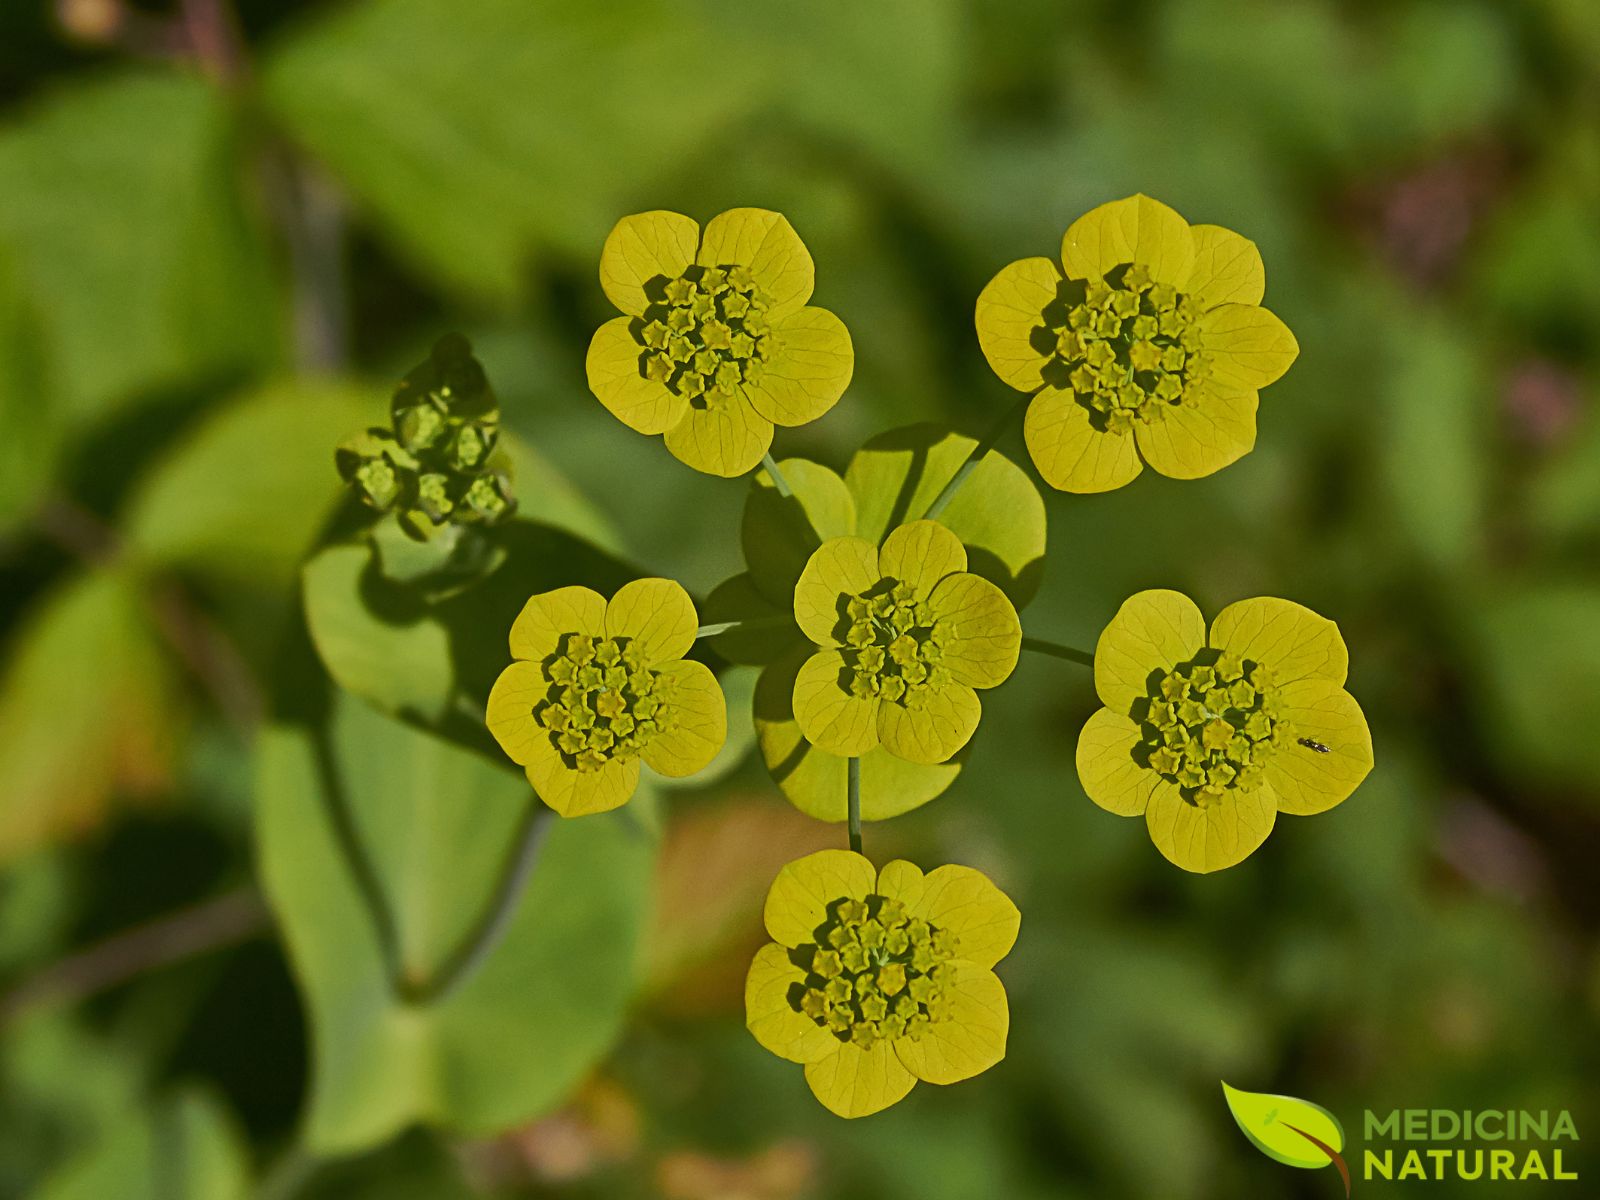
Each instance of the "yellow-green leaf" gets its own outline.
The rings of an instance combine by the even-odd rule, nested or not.
[[[1262,1152],[1277,1161],[1295,1167],[1313,1169],[1330,1165],[1334,1160],[1311,1139],[1316,1139],[1338,1154],[1343,1152],[1345,1141],[1342,1126],[1330,1112],[1318,1105],[1290,1096],[1256,1093],[1235,1089],[1223,1081],[1222,1086],[1229,1109],[1242,1132]]]

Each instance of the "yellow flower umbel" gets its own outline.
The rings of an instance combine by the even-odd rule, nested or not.
[[[595,333],[586,358],[590,389],[615,416],[637,432],[664,436],[669,452],[698,471],[736,477],[755,467],[770,446],[774,425],[798,426],[819,418],[839,400],[853,373],[853,350],[847,329],[832,312],[805,304],[813,291],[814,267],[808,250],[782,214],[746,207],[717,215],[703,231],[690,217],[662,210],[624,217],[610,233],[602,253],[599,276],[606,295],[626,316],[610,320]]]
[[[1028,409],[1024,430],[1030,454],[1044,479],[1056,489],[1081,493],[1111,490],[1132,481],[1146,463],[1163,475],[1186,479],[1208,475],[1237,460],[1254,446],[1258,390],[1282,376],[1299,352],[1295,339],[1280,319],[1259,306],[1265,292],[1264,266],[1254,243],[1220,226],[1191,225],[1167,206],[1141,195],[1100,206],[1073,223],[1064,236],[1061,265],[1041,256],[1009,264],[986,286],[975,305],[979,342],[994,371],[1011,387],[1036,394]]]
[[[765,906],[765,925],[774,942],[757,953],[746,983],[747,1026],[764,1047],[783,1058],[805,1065],[805,1078],[822,1105],[849,1119],[881,1111],[905,1097],[917,1081],[947,1085],[975,1076],[1003,1059],[1010,1021],[1005,990],[992,969],[1014,945],[1021,920],[1016,906],[980,872],[962,866],[943,866],[926,875],[909,861],[892,861],[879,874],[862,854],[828,849],[788,864],[775,879]]]
[[[541,799],[564,817],[610,811],[628,801],[638,785],[641,761],[664,776],[688,776],[707,766],[726,740],[726,706],[716,678],[704,664],[683,659],[695,640],[697,618],[690,596],[676,582],[655,578],[636,580],[620,588],[610,601],[586,587],[565,587],[531,597],[509,632],[513,662],[497,679],[487,703],[487,726],[506,753],[521,766]]]
[[[1307,816],[1329,810],[1350,795],[1374,764],[1370,733],[1359,705],[1344,689],[1349,655],[1334,623],[1291,601],[1257,597],[1225,607],[1208,629],[1194,602],[1175,591],[1150,590],[1128,598],[1101,636],[1094,657],[1095,688],[1104,706],[1087,721],[1077,745],[1077,769],[1085,791],[1098,806],[1122,816],[1144,816],[1153,842],[1165,857],[1188,871],[1209,872],[1237,864],[1255,850],[1271,832],[1277,812]]]
[[[801,667],[793,688],[793,712],[804,736],[821,751],[856,758],[880,745],[893,755],[915,763],[942,763],[969,741],[982,713],[975,689],[996,687],[1012,673],[1020,651],[1021,629],[1015,609],[998,586],[968,571],[962,541],[938,522],[921,520],[894,529],[879,548],[859,537],[829,538],[811,555],[795,588],[795,617],[801,629],[821,650]]]

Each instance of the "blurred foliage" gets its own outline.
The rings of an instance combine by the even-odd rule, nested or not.
[[[1600,851],[1600,12],[1587,0],[1053,0],[734,3],[729,0],[240,0],[237,46],[218,3],[35,0],[0,7],[0,980],[0,1088],[0,1197],[752,1197],[1281,1197],[1327,1195],[1325,1173],[1288,1171],[1249,1148],[1223,1105],[1217,1080],[1324,1104],[1357,1142],[1362,1107],[1572,1108],[1585,1142],[1599,1119],[1600,918],[1591,865]],[[739,531],[749,485],[699,476],[617,425],[586,392],[582,352],[609,309],[594,277],[601,239],[620,214],[660,206],[704,217],[742,203],[784,210],[816,257],[819,293],[854,335],[856,380],[833,413],[775,446],[841,472],[869,437],[920,421],[979,436],[1012,400],[977,352],[972,301],[1001,264],[1053,250],[1073,216],[1136,190],[1256,239],[1268,265],[1267,303],[1296,330],[1303,356],[1263,404],[1258,449],[1222,474],[1189,484],[1150,477],[1104,497],[1045,496],[1050,544],[1025,629],[1085,647],[1130,591],[1176,586],[1211,611],[1248,594],[1284,594],[1340,621],[1379,767],[1353,799],[1315,822],[1284,820],[1266,849],[1220,877],[1187,878],[1081,795],[1070,764],[1077,729],[1095,706],[1086,671],[1032,655],[997,692],[958,778],[931,804],[866,831],[869,854],[967,863],[990,873],[1024,911],[1022,941],[1001,969],[1014,1007],[1009,1060],[956,1093],[926,1087],[878,1119],[838,1123],[743,1032],[740,990],[766,880],[781,861],[839,837],[791,809],[750,753],[704,785],[552,834],[502,947],[453,994],[401,1000],[384,955],[430,972],[492,896],[530,793],[495,753],[473,711],[505,658],[505,627],[531,589],[660,572],[702,595],[747,568]],[[464,590],[382,537],[370,548],[333,470],[338,439],[383,420],[394,383],[444,330],[464,327],[495,385],[520,508]],[[125,936],[258,887],[277,914],[172,960]],[[374,877],[360,882],[336,847],[345,818],[368,839]],[[358,893],[371,883],[395,898],[396,928],[374,928]]]

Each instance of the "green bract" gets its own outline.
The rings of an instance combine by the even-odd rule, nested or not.
[[[1080,735],[1076,766],[1085,791],[1096,804],[1119,815],[1145,816],[1152,839],[1166,858],[1189,871],[1208,872],[1237,864],[1265,841],[1279,811],[1297,815],[1321,813],[1343,801],[1369,772],[1373,762],[1370,734],[1359,706],[1343,688],[1349,657],[1334,623],[1287,599],[1255,598],[1228,606],[1207,629],[1199,609],[1181,593],[1151,589],[1128,599],[1099,638],[1094,661],[1096,691],[1105,707],[1091,717]]]
[[[1014,608],[998,586],[967,571],[967,555],[958,537],[937,522],[922,520],[895,528],[880,548],[860,537],[830,538],[811,556],[795,588],[795,615],[800,628],[821,650],[801,665],[793,689],[794,712],[807,741],[832,754],[855,757],[880,746],[896,757],[920,764],[942,763],[969,741],[981,714],[976,689],[998,686],[1016,666],[1022,631]]]
[[[374,427],[347,441],[335,454],[340,474],[371,508],[398,514],[401,527],[420,541],[443,525],[496,524],[514,511],[508,460],[497,453],[499,408],[482,367],[463,336],[451,333],[436,343],[428,359],[408,373],[393,395],[390,428]]]
[[[793,496],[784,497],[764,471],[756,473],[747,495],[741,534],[748,571],[716,588],[706,605],[708,621],[741,620],[745,627],[716,637],[716,649],[726,657],[764,667],[755,696],[756,728],[764,762],[787,798],[801,810],[822,820],[846,820],[846,759],[808,743],[793,712],[794,681],[815,647],[794,621],[793,590],[811,553],[827,538],[854,535],[880,542],[899,520],[922,513],[972,453],[977,442],[932,424],[892,430],[871,439],[853,456],[844,475],[802,459],[783,460],[779,468]],[[986,453],[939,519],[965,543],[969,570],[995,583],[1020,608],[1036,593],[1045,549],[1045,511],[1037,490],[1020,467],[996,451]],[[965,750],[938,764],[909,763],[880,747],[860,756],[864,819],[884,820],[918,807],[944,792],[958,775]]]

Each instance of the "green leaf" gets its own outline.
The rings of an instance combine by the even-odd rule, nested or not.
[[[1324,1143],[1337,1154],[1345,1147],[1343,1130],[1336,1118],[1323,1107],[1293,1097],[1240,1091],[1223,1082],[1222,1086],[1229,1108],[1240,1128],[1254,1145],[1269,1157],[1290,1166],[1311,1169],[1330,1165],[1334,1160],[1305,1135]]]
[[[524,1122],[558,1105],[608,1048],[621,1027],[634,979],[636,950],[647,908],[654,847],[625,813],[563,822],[551,816],[532,877],[497,948],[457,990],[433,1002],[401,1001],[391,983],[393,965],[420,980],[436,971],[485,907],[511,846],[537,801],[524,779],[490,761],[340,696],[325,730],[275,724],[261,738],[257,778],[258,826],[265,889],[283,927],[295,972],[310,1008],[315,1056],[307,1140],[319,1152],[342,1152],[373,1145],[416,1120],[480,1135]],[[365,877],[394,920],[389,941],[380,936],[362,897]],[[371,874],[356,873],[342,848],[341,830],[363,848]]]
[[[647,0],[625,0],[599,7],[577,0],[528,4],[520,0],[490,0],[464,7],[449,0],[382,0],[346,8],[285,44],[266,66],[266,103],[295,136],[330,166],[376,216],[415,263],[451,285],[504,298],[517,294],[530,249],[553,243],[571,253],[595,259],[607,228],[636,202],[642,183],[685,160],[707,131],[737,110],[756,66],[706,49],[707,26],[691,8]],[[691,71],[687,64],[710,62],[717,68]]]
[[[235,160],[235,105],[197,74],[126,72],[52,97],[0,137],[0,244],[8,249],[40,315],[42,351],[52,370],[65,421],[76,426],[149,389],[214,373],[260,366],[275,357],[282,337],[273,315],[278,304],[262,237],[245,216]]]
[[[94,828],[113,802],[161,790],[169,780],[182,710],[170,669],[132,581],[120,574],[105,572],[76,577],[48,596],[13,635],[8,660],[0,676],[0,850],[0,862],[57,838]]]
[[[63,422],[58,404],[53,403],[39,342],[41,323],[5,248],[0,245],[0,428],[6,435],[0,439],[0,531],[25,514],[52,477],[63,438]]]
[[[370,541],[337,544],[320,551],[302,573],[306,622],[314,644],[329,674],[343,687],[387,711],[440,726],[457,709],[470,716],[471,733],[482,734],[482,710],[495,678],[510,661],[507,641],[511,625],[531,595],[565,585],[585,584],[609,596],[623,583],[641,574],[561,529],[519,518],[480,533],[493,549],[494,570],[470,586],[441,596],[395,582],[381,573]]]
[[[1025,471],[996,450],[989,451],[938,519],[960,537],[968,552],[969,570],[997,584],[1020,610],[1033,598],[1041,581],[1046,540],[1045,504]],[[921,518],[929,505],[976,447],[977,441],[928,423],[884,432],[870,440],[853,456],[844,477],[857,509],[856,535],[879,543],[898,525]]]
[[[132,500],[124,525],[130,550],[146,563],[197,572],[224,583],[279,588],[287,584],[343,488],[333,468],[333,448],[340,439],[372,417],[378,406],[351,384],[299,381],[274,384],[244,396],[209,417],[150,471]]]
[[[32,1200],[103,1200],[114,1195],[119,1200],[244,1200],[249,1193],[245,1146],[221,1107],[204,1092],[186,1091],[122,1123],[99,1143],[56,1173],[32,1194]]]
[[[844,481],[833,470],[804,459],[786,459],[777,466],[792,494],[783,496],[765,470],[758,470],[751,478],[742,517],[740,538],[750,581],[770,603],[782,609],[793,609],[794,588],[810,555],[822,541],[856,532],[856,506]]]
[[[1475,690],[1491,749],[1516,776],[1532,776],[1542,782],[1592,790],[1600,771],[1600,741],[1578,732],[1600,728],[1600,588],[1584,583],[1550,582],[1490,593],[1477,599],[1470,627],[1480,682]]]

